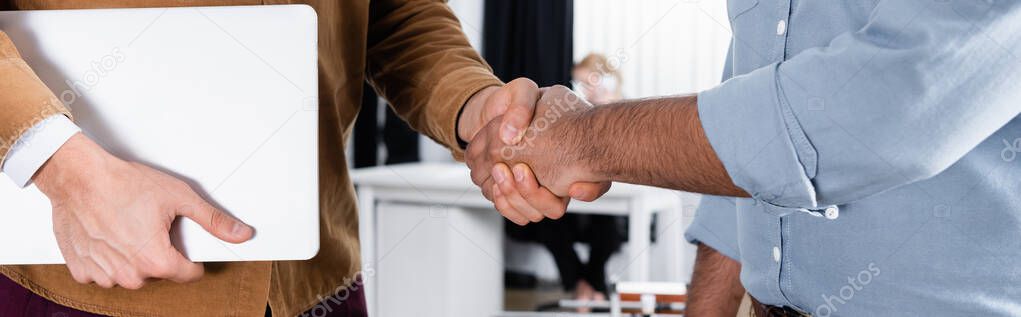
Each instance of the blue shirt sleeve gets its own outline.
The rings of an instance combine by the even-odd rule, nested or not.
[[[734,78],[698,95],[698,110],[706,135],[736,185],[746,190],[756,199],[778,207],[818,210],[827,206],[843,204],[939,174],[1018,114],[1021,109],[1017,52],[1021,53],[1021,2],[1017,1],[881,1],[864,28],[835,37],[827,46],[806,50],[782,62],[775,63]]]
[[[703,194],[693,220],[685,232],[684,237],[690,243],[702,243],[714,249],[720,253],[736,261],[740,261],[739,245],[737,241],[737,225],[736,218],[737,208],[733,198],[707,195]]]

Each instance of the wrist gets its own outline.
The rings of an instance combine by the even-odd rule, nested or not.
[[[461,109],[460,114],[457,120],[456,129],[457,137],[462,140],[469,142],[485,123],[482,121],[484,109],[489,98],[500,87],[494,86],[490,86],[480,90],[471,96]]]
[[[556,131],[552,134],[565,136],[566,144],[561,144],[557,146],[569,154],[572,161],[576,162],[575,171],[581,177],[578,181],[593,182],[607,182],[613,180],[613,174],[616,169],[613,165],[616,163],[611,153],[615,147],[607,143],[609,136],[601,133],[601,129],[594,126],[597,113],[588,109],[567,114],[563,116],[563,124],[558,124],[562,131]]]
[[[107,164],[110,157],[108,153],[98,145],[82,134],[78,133],[72,137],[43,164],[33,179],[33,183],[52,201],[59,200],[68,195],[70,188],[75,187],[79,188],[86,187],[88,182],[93,179],[90,175],[100,170]]]

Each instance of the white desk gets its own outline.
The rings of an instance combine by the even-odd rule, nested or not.
[[[471,181],[468,169],[462,164],[405,164],[354,170],[351,175],[358,192],[362,265],[369,274],[365,274],[367,305],[371,316],[396,316],[398,311],[405,313],[414,312],[418,315],[479,316],[486,312],[498,313],[502,308],[502,221],[499,214]],[[616,183],[606,195],[592,203],[573,201],[567,212],[628,216],[629,220],[628,257],[631,261],[624,279],[631,281],[648,281],[649,274],[650,225],[653,213],[664,211],[682,212],[681,197],[689,194],[649,187]],[[411,233],[417,230],[428,230],[433,222],[426,218],[440,218],[447,222],[446,226],[469,242],[448,243],[429,241],[430,237]],[[406,243],[413,254],[403,259],[385,258],[395,249]],[[418,214],[418,221],[396,221],[392,218],[380,221],[390,214]],[[396,236],[381,240],[384,226],[400,226]],[[681,240],[664,238],[662,243],[675,243],[680,249]],[[452,279],[464,285],[449,285],[451,278],[441,278],[445,275],[457,275]],[[458,259],[454,262],[435,259],[443,256]],[[481,253],[481,257],[466,256],[465,252]],[[400,301],[386,297],[400,293]],[[477,249],[471,252],[460,248]]]

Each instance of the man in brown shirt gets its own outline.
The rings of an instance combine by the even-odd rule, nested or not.
[[[412,127],[451,149],[455,159],[464,156],[459,142],[470,141],[481,126],[501,115],[506,142],[516,142],[532,119],[534,104],[542,92],[529,80],[519,80],[503,85],[467,42],[454,15],[442,1],[383,0],[305,1],[269,0],[0,0],[0,8],[12,10],[281,4],[295,2],[310,4],[318,14],[319,28],[320,174],[321,244],[319,255],[307,261],[222,263],[201,265],[189,262],[170,243],[167,232],[172,221],[179,216],[191,218],[220,239],[237,244],[251,238],[252,229],[210,206],[179,180],[139,164],[127,162],[111,155],[82,134],[73,135],[37,172],[32,180],[53,202],[54,232],[68,265],[0,267],[0,273],[35,294],[60,305],[96,314],[120,316],[262,316],[268,302],[274,316],[294,316],[311,309],[337,292],[358,292],[357,276],[360,269],[357,218],[353,189],[347,173],[344,146],[360,104],[362,83],[367,80]],[[48,118],[72,115],[19,56],[14,44],[0,31],[0,165],[13,144],[28,130]],[[533,221],[563,213],[567,201],[539,188],[516,201]],[[129,212],[137,217],[120,217],[113,211]]]

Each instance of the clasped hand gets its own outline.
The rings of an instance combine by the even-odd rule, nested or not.
[[[484,196],[492,202],[503,216],[519,225],[540,221],[545,218],[558,219],[564,214],[571,198],[589,202],[603,195],[610,188],[610,183],[595,175],[579,154],[575,141],[585,137],[585,130],[574,128],[580,126],[583,115],[592,105],[562,85],[539,89],[534,96],[535,107],[531,122],[528,126],[508,140],[506,130],[501,124],[500,117],[490,121],[474,135],[466,153],[466,161],[471,170],[471,179],[482,189]]]

